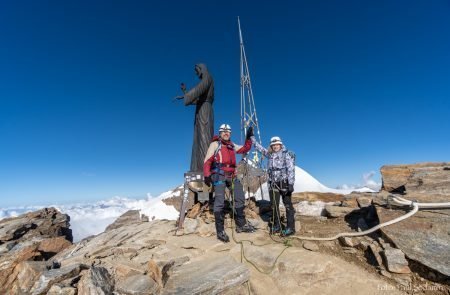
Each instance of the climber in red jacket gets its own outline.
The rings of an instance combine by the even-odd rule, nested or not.
[[[244,212],[245,198],[243,187],[239,180],[235,177],[236,161],[236,154],[245,154],[251,149],[252,143],[250,138],[253,134],[253,127],[249,128],[246,135],[246,140],[244,146],[235,145],[230,139],[231,135],[231,127],[227,124],[222,124],[219,129],[219,136],[215,136],[208,149],[204,162],[203,170],[204,170],[205,183],[209,186],[213,185],[215,193],[214,212],[217,238],[224,242],[228,242],[229,238],[224,229],[224,212],[225,190],[226,186],[234,194],[234,209],[236,213],[235,218],[236,228],[236,232],[253,232],[256,230],[246,221]]]

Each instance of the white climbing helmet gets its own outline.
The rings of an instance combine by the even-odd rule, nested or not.
[[[283,145],[282,141],[281,141],[280,137],[276,136],[275,136],[271,138],[270,142],[270,146],[278,144]]]
[[[230,125],[226,124],[221,124],[223,125],[220,125],[219,130],[219,134],[220,132],[224,132],[226,131],[231,132],[231,128]]]

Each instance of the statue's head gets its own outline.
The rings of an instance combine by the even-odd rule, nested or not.
[[[205,64],[199,63],[201,64],[196,64],[195,67],[195,71],[197,76],[201,79],[202,79],[204,74],[208,72],[207,68]]]
[[[227,141],[230,140],[231,134],[231,129],[230,125],[226,124],[221,124],[219,128],[219,137],[223,140]]]

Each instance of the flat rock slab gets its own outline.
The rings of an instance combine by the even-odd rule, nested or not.
[[[75,288],[71,287],[62,287],[57,285],[53,285],[47,293],[46,295],[77,295],[77,291]],[[92,293],[92,294],[96,294],[97,295],[96,293]]]
[[[450,276],[450,256],[448,252],[450,248],[450,210],[434,210],[432,211],[424,210],[401,222],[385,227],[381,229],[384,235],[394,243],[396,247],[402,250],[408,258],[419,262],[424,265],[445,275]],[[405,211],[399,210],[391,210],[376,206],[378,216],[381,224],[405,214]]]
[[[371,256],[372,254],[375,260],[373,261],[377,264],[375,265],[381,266],[383,265],[383,261],[379,251],[380,249],[374,244],[370,244],[368,248],[370,250]]]
[[[345,200],[345,196],[341,194],[328,193],[312,192],[303,192],[299,193],[293,193],[292,197],[292,201],[293,203],[297,203],[303,201],[307,201],[311,202],[320,201],[328,203],[331,202],[340,202]]]
[[[383,185],[382,189],[389,192],[400,192],[424,194],[427,196],[433,195],[438,196],[450,197],[450,163],[446,162],[441,163],[424,163],[408,165],[388,165],[381,167],[381,172],[383,181]]]
[[[162,200],[166,205],[170,206],[174,206],[174,208],[178,211],[180,211],[181,205],[183,201],[183,187],[179,188],[178,188],[173,191],[173,196],[169,198],[166,198]],[[195,196],[193,192],[189,191],[187,208],[185,208],[189,211],[194,206],[195,202]]]
[[[23,214],[17,217],[7,218],[0,220],[0,241],[4,242],[12,240],[25,241],[35,237],[41,237],[39,236],[50,237],[65,236],[68,241],[72,242],[72,233],[69,226],[70,217],[66,214],[62,214],[54,208],[45,208],[37,211]]]
[[[237,262],[231,257],[227,255],[221,255],[216,257],[207,256],[203,259],[197,260],[180,266],[168,280],[162,294],[217,294],[237,288],[244,283],[249,280],[250,272],[248,268],[243,264]]]
[[[184,228],[184,234],[192,234],[197,231],[196,230],[199,224],[199,222],[197,219],[185,218],[183,226]]]
[[[394,273],[407,274],[411,272],[408,265],[408,261],[405,258],[405,256],[403,252],[399,249],[391,248],[392,249],[387,249],[381,252],[381,255],[383,258],[386,266],[389,271]]]
[[[355,247],[355,245],[356,245],[351,237],[340,237],[339,240],[341,244],[342,245],[346,247]]]
[[[362,208],[370,206],[372,203],[372,199],[367,197],[358,197],[357,200],[357,202],[360,208]]]
[[[137,295],[158,294],[159,287],[155,281],[146,275],[135,275],[128,278],[124,281],[117,284],[116,288],[120,295],[121,294],[133,295]]]
[[[275,264],[272,272],[268,275],[260,272],[250,265],[251,277],[250,281],[252,294],[266,295],[280,294],[333,295],[337,294],[341,295],[392,294],[402,294],[394,286],[379,277],[341,259],[323,253],[307,251],[303,249],[295,247],[290,247],[283,252],[283,254],[276,259],[283,249],[282,245],[278,244],[277,246],[268,246],[260,247],[248,245],[245,246],[245,255],[249,259],[261,269],[267,271],[269,265]],[[267,252],[266,256],[272,257],[271,262],[266,258],[256,255],[262,252]],[[380,288],[389,288],[389,293],[382,292]],[[247,289],[244,292],[236,294],[248,294]],[[240,255],[239,250],[235,254]]]
[[[64,280],[75,276],[79,274],[82,269],[85,268],[83,265],[73,265],[67,267],[51,270],[44,272],[36,282],[31,290],[31,294],[35,295],[39,295],[46,294],[49,290],[53,284],[60,282]]]
[[[356,208],[346,207],[336,206],[330,205],[326,205],[325,208],[325,212],[328,217],[332,218],[336,218],[344,216],[352,212]]]
[[[129,210],[115,220],[112,224],[108,225],[104,232],[109,231],[110,231],[118,228],[125,225],[136,224],[142,222],[141,216],[139,210]]]
[[[103,295],[112,294],[114,287],[114,281],[112,277],[105,268],[93,266],[87,272],[81,279],[78,284],[78,295],[91,295],[89,294]]]
[[[23,261],[16,266],[13,271],[16,275],[16,279],[12,285],[8,286],[9,291],[13,294],[24,294],[29,293],[29,291],[33,286],[35,282],[42,274],[47,271],[45,262],[41,261]],[[1,290],[2,292],[6,291],[5,289]]]

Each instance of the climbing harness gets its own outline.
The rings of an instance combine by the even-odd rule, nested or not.
[[[219,140],[217,149],[215,151],[213,156],[214,162],[213,161],[211,172],[212,170],[212,174],[217,175],[219,179],[221,175],[227,178],[227,173],[223,170],[224,166],[226,168],[234,168],[237,166],[233,164],[224,164],[217,161],[217,156],[220,151],[221,147],[222,149],[222,144],[221,140]],[[224,184],[225,182],[221,180],[218,179],[217,181],[213,182],[213,185],[217,185]],[[231,145],[233,144],[228,144],[227,147],[229,149],[233,149],[233,153],[235,148]]]

